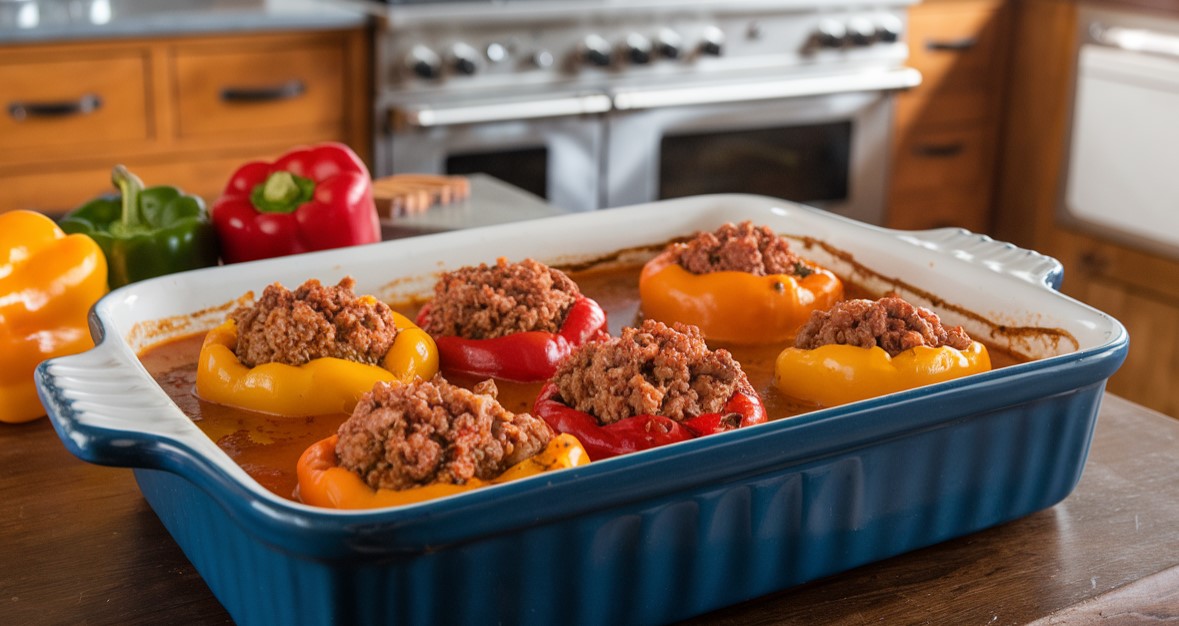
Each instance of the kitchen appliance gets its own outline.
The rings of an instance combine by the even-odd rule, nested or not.
[[[462,174],[483,171],[541,196],[564,210],[581,211],[705,193],[744,192],[784,197],[869,222],[882,222],[893,92],[919,83],[921,75],[905,66],[905,0],[884,0],[855,4],[817,0],[674,1],[650,0],[633,2],[512,0],[494,3],[461,2],[387,5],[378,11],[375,170],[380,175],[403,172]]]
[[[1179,179],[1173,166],[1179,158],[1179,23],[1179,18],[1122,8],[1083,6],[1078,10],[1078,45],[1075,90],[1066,175],[1058,213],[1065,222],[1132,246],[1172,256],[1179,256]]]
[[[237,624],[652,624],[672,622],[1021,517],[1059,502],[1075,488],[1086,459],[1105,384],[1126,356],[1128,336],[1117,320],[1056,292],[1063,270],[1056,260],[957,229],[911,232],[878,229],[808,207],[766,197],[724,195],[674,199],[636,207],[552,217],[169,275],[116,289],[93,308],[94,350],[40,364],[36,376],[40,396],[65,447],[88,462],[131,467],[147,501]],[[396,301],[429,292],[438,272],[509,255],[560,264],[615,258],[617,251],[651,252],[670,239],[746,219],[788,235],[806,257],[879,292],[897,288],[914,303],[936,307],[945,322],[1035,359],[968,377],[804,414],[405,507],[365,511],[322,510],[279,497],[256,482],[190,420],[145,371],[135,354],[153,344],[220,324],[242,293],[276,281],[295,285],[312,276],[330,284],[347,274],[357,278],[357,291]]]

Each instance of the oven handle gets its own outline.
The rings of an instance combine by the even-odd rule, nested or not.
[[[850,75],[806,77],[728,85],[712,85],[674,89],[632,90],[620,90],[614,95],[613,102],[614,108],[620,110],[640,110],[666,107],[744,102],[818,96],[852,92],[889,91],[914,87],[920,84],[922,77],[917,70],[910,68],[898,68],[885,71],[874,71]]]
[[[1171,57],[1179,57],[1179,36],[1172,35],[1144,29],[1137,29],[1114,26],[1107,27],[1097,21],[1090,25],[1090,33],[1095,41],[1106,46],[1112,47],[1134,52],[1140,52],[1163,55]]]
[[[466,106],[437,107],[428,105],[411,105],[394,107],[390,111],[390,122],[395,130],[411,127],[424,128],[458,125],[572,116],[609,112],[612,100],[605,94],[584,94],[574,96],[511,102],[485,103]]]

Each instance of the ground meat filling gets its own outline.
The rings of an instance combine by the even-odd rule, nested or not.
[[[804,275],[810,271],[790,249],[788,241],[765,226],[758,227],[748,220],[737,225],[730,223],[724,225],[714,232],[701,232],[685,243],[677,245],[679,264],[691,273],[700,274],[722,271],[739,271],[761,276],[772,274],[785,274]]]
[[[857,299],[841,301],[827,311],[815,311],[796,336],[795,348],[812,349],[825,345],[838,344],[866,347],[879,346],[893,357],[910,348],[922,345],[933,347],[946,346],[961,349],[968,348],[973,341],[960,326],[948,328],[943,325],[937,315],[924,307],[917,307],[898,297],[886,297],[879,300]]]
[[[368,364],[378,364],[393,344],[398,332],[389,306],[370,296],[357,297],[353,291],[355,281],[347,276],[337,286],[325,287],[316,279],[309,280],[292,292],[278,283],[267,286],[259,300],[252,306],[238,308],[230,316],[236,322],[238,336],[235,352],[240,361],[248,367],[271,362],[300,365],[320,357],[335,357]]]
[[[736,359],[726,350],[709,351],[698,327],[676,323],[671,327],[654,320],[645,320],[639,328],[623,328],[618,338],[584,345],[562,362],[553,379],[562,402],[574,409],[589,413],[606,425],[634,415],[655,414],[681,421],[706,413],[720,412],[735,391],[750,384]]]
[[[444,274],[436,284],[428,318],[422,327],[433,336],[457,336],[469,339],[489,339],[527,331],[559,332],[570,307],[581,294],[575,282],[562,272],[532,259],[527,259],[519,263],[509,263],[501,257],[494,266],[483,265],[466,267]]]
[[[554,435],[546,422],[527,413],[515,414],[508,411],[496,400],[494,385],[479,385],[480,394],[451,384],[438,377],[430,381],[419,380],[409,384],[379,383],[361,398],[349,419],[339,427],[336,451],[340,466],[356,473],[371,487],[398,490],[436,483],[464,484],[473,478],[489,481],[513,465],[542,451]]]

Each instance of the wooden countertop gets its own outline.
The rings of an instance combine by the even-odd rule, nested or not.
[[[1179,422],[1114,396],[1105,396],[1089,460],[1078,488],[1059,505],[1003,525],[699,617],[692,624],[1023,624],[1039,620],[1044,624],[1085,624],[1113,618],[1179,619]],[[46,419],[29,424],[0,426],[0,621],[12,624],[45,623],[138,624],[142,623],[227,624],[229,617],[142,498],[129,470],[91,465],[74,458],[63,447]]]

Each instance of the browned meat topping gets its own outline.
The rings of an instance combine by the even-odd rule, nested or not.
[[[788,274],[805,275],[811,272],[790,249],[788,241],[765,226],[756,227],[749,220],[736,225],[727,223],[714,232],[701,232],[686,243],[677,244],[680,265],[690,272],[700,274],[722,271],[739,271],[761,276],[771,274]]]
[[[357,473],[370,487],[399,490],[435,483],[464,484],[472,478],[487,480],[499,475],[509,467],[542,451],[554,435],[545,421],[527,414],[510,413],[491,395],[472,392],[436,377],[430,381],[416,381],[408,384],[378,383],[360,399],[350,418],[339,427],[336,451],[340,466]]]
[[[935,313],[923,307],[916,307],[899,297],[891,296],[879,300],[857,299],[843,301],[826,311],[815,311],[796,337],[794,346],[804,349],[811,349],[830,344],[840,344],[864,347],[879,346],[893,356],[913,347],[923,345],[932,347],[947,346],[965,350],[973,341],[960,326],[946,328]]]
[[[639,328],[625,327],[618,338],[584,345],[563,361],[554,376],[561,400],[572,408],[592,414],[605,425],[633,415],[654,414],[681,421],[706,413],[719,412],[736,390],[748,385],[748,379],[737,362],[727,350],[709,351],[698,327],[676,323],[671,327],[654,320],[645,320]]]
[[[501,257],[493,267],[483,264],[461,268],[443,275],[436,285],[424,329],[433,336],[458,336],[470,339],[494,338],[525,331],[558,332],[573,302],[581,295],[578,286],[564,273],[532,259],[527,259],[519,263],[509,263]]]
[[[335,287],[325,287],[317,280],[311,279],[292,292],[278,283],[268,285],[255,305],[237,308],[231,315],[237,326],[238,337],[235,352],[242,363],[250,367],[271,362],[300,365],[320,357],[334,357],[370,364],[378,364],[393,344],[397,331],[391,309],[386,304],[368,296],[357,297],[353,291],[355,280],[347,276]]]

